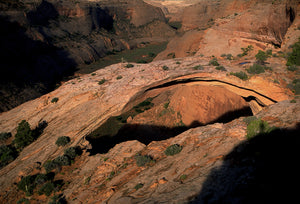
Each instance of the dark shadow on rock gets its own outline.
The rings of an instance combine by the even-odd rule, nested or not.
[[[117,144],[127,141],[133,140],[137,140],[143,144],[147,145],[153,141],[159,141],[168,139],[177,135],[189,129],[201,126],[218,122],[222,123],[226,123],[243,116],[248,116],[252,115],[250,107],[248,107],[243,109],[229,112],[223,115],[217,119],[206,124],[195,121],[189,126],[182,126],[170,128],[170,127],[150,125],[132,124],[128,124],[124,123],[120,125],[119,123],[113,122],[108,125],[104,123],[107,127],[101,129],[106,131],[99,131],[101,128],[101,126],[96,130],[87,136],[86,138],[90,143],[92,145],[92,149],[88,151],[90,151],[90,155],[94,155],[98,153],[106,153]],[[114,121],[112,116],[108,121]]]
[[[89,14],[91,17],[92,26],[92,30],[99,30],[102,28],[103,28],[108,31],[113,31],[114,27],[113,26],[114,22],[113,18],[109,13],[108,11],[99,7],[89,7]]]
[[[299,201],[298,193],[299,170],[300,170],[298,162],[300,157],[300,136],[300,123],[296,129],[277,129],[268,134],[261,134],[256,136],[251,139],[240,144],[232,150],[229,154],[225,156],[223,163],[220,167],[213,169],[205,182],[199,195],[191,204],[201,203],[232,203],[230,204],[245,203],[294,203]]]
[[[49,25],[49,21],[55,19],[60,15],[52,4],[44,0],[43,0],[39,6],[33,11],[28,12],[27,14],[27,18],[30,24],[30,25],[37,26],[45,26]]]
[[[56,47],[48,42],[43,42],[29,38],[26,33],[27,29],[16,22],[11,22],[9,18],[4,16],[0,16],[0,43],[1,47],[0,52],[0,112],[6,111],[27,101],[40,96],[53,90],[56,86],[64,77],[72,75],[75,70],[76,63],[69,57],[69,53],[62,49]]]

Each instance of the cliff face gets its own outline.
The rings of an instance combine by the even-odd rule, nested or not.
[[[52,90],[63,77],[71,75],[77,65],[82,64],[88,64],[97,60],[113,51],[120,51],[136,47],[144,38],[146,42],[157,41],[165,41],[170,37],[174,35],[173,29],[166,24],[166,20],[161,10],[145,3],[139,0],[135,1],[99,1],[95,2],[81,1],[58,1],[54,0],[46,1],[1,1],[0,5],[2,9],[1,14],[1,81],[1,98],[0,111],[5,111],[28,100]]]
[[[299,1],[295,0],[290,0],[278,2],[270,1],[250,1],[244,2],[236,0],[221,1],[223,2],[211,1],[205,1],[185,8],[182,17],[182,30],[187,31],[184,35],[170,42],[167,50],[159,55],[157,59],[167,58],[168,53],[174,52],[176,57],[184,57],[197,52],[199,54],[219,56],[223,54],[225,50],[235,56],[241,53],[241,48],[251,45],[256,49],[273,49],[274,47],[280,47],[286,39],[285,36],[290,26],[297,27],[297,22],[299,10]]]

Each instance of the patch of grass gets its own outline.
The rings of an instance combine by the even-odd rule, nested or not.
[[[152,156],[146,155],[139,155],[139,154],[135,156],[137,166],[140,167],[144,166],[152,162],[154,162],[154,160],[150,157]]]
[[[232,72],[229,74],[237,77],[241,79],[242,80],[247,80],[248,78],[248,76],[245,72],[241,71],[239,72],[232,73],[234,72]]]
[[[187,175],[185,174],[184,174],[180,176],[180,181],[183,181],[187,179]]]
[[[265,134],[269,133],[274,130],[274,128],[269,126],[269,124],[267,122],[260,119],[256,120],[254,120],[249,123],[247,127],[247,136],[246,134],[247,139],[250,139],[255,136],[259,134]]]
[[[165,155],[170,156],[172,156],[181,152],[182,150],[182,146],[181,146],[177,144],[174,144],[166,148],[165,152],[164,150]]]
[[[258,74],[263,73],[265,72],[265,68],[262,66],[258,64],[254,63],[251,67],[250,65],[250,68],[247,69],[247,72],[250,74]]]

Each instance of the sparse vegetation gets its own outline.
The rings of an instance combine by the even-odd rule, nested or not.
[[[16,158],[17,154],[16,150],[11,146],[3,145],[1,145],[0,148],[0,168],[1,168],[5,166],[11,162]]]
[[[134,188],[136,189],[134,190],[137,190],[143,187],[145,185],[141,183],[137,184]]]
[[[249,54],[249,52],[253,50],[253,46],[252,45],[248,45],[246,48],[242,48],[240,49],[244,52],[243,53],[238,55],[238,57],[242,57],[245,56]]]
[[[227,71],[225,67],[223,66],[218,66],[217,65],[216,70],[224,71]]]
[[[289,88],[293,91],[295,95],[300,95],[300,79],[297,79],[293,80],[291,84],[288,85],[288,89]]]
[[[295,65],[300,66],[300,37],[298,41],[298,42],[295,43],[292,47],[293,49],[291,53],[288,53],[288,55],[287,64],[285,65],[290,66]]]
[[[250,65],[250,68],[247,69],[247,72],[250,74],[257,74],[264,73],[265,71],[265,67],[262,66],[258,64],[254,63],[251,67]]]
[[[137,113],[141,113],[152,108],[155,105],[152,102],[153,98],[147,98],[146,100],[133,107],[134,109]]]
[[[232,73],[234,72],[232,72],[229,74],[237,77],[243,80],[247,80],[248,78],[248,76],[245,72],[241,71],[239,72]]]
[[[23,177],[19,183],[17,185],[19,190],[21,190],[25,192],[26,196],[29,196],[33,194],[33,190],[35,189],[36,185],[34,181],[35,181],[35,176],[32,176],[31,175]]]
[[[287,69],[289,71],[293,72],[298,70],[298,67],[294,65],[290,65],[292,66],[288,66]]]
[[[97,83],[100,85],[101,85],[105,83],[106,82],[106,78],[105,80],[104,78]]]
[[[268,56],[269,55],[264,52],[260,50],[259,50],[257,54],[255,56],[258,64],[264,65],[266,60],[267,60]]]
[[[269,126],[269,124],[267,122],[260,119],[256,120],[254,120],[249,123],[247,127],[247,138],[250,139],[255,136],[259,134],[266,134],[271,132],[274,128]]]
[[[63,156],[59,156],[53,160],[54,162],[55,163],[59,166],[67,166],[71,164],[71,160],[68,156],[64,155]]]
[[[45,194],[46,196],[50,196],[51,194],[55,189],[55,184],[51,182],[49,182],[45,183],[38,191],[38,194],[41,195]]]
[[[56,97],[52,99],[51,102],[52,103],[57,103],[59,99],[59,98]]]
[[[70,141],[70,137],[64,136],[62,136],[58,138],[55,144],[58,146],[63,146],[67,145]]]
[[[210,60],[209,65],[218,66],[220,65],[217,60],[216,58],[212,58],[214,59]]]
[[[13,143],[18,151],[20,151],[27,146],[33,142],[35,138],[34,137],[33,131],[31,129],[29,124],[26,120],[22,120],[19,124],[17,130],[17,134],[16,132],[15,138],[13,142]]]
[[[1,133],[0,134],[0,141],[4,141],[10,138],[12,135],[10,132],[3,132]]]
[[[180,180],[181,182],[187,179],[187,175],[185,174],[184,174],[180,176]]]
[[[168,156],[172,156],[181,152],[182,150],[182,146],[181,146],[177,144],[174,144],[166,148],[167,149],[163,152]]]
[[[175,58],[176,56],[174,52],[170,53],[166,56],[170,58]]]
[[[165,65],[161,68],[166,71],[169,70],[169,67]]]
[[[135,156],[137,166],[141,167],[146,165],[152,162],[154,162],[154,160],[148,155],[139,155],[139,154]]]
[[[130,68],[134,67],[134,65],[129,63],[125,65],[126,68]]]
[[[80,147],[78,146],[74,146],[76,147],[71,147],[67,148],[64,152],[64,155],[67,156],[72,160],[73,160],[78,156],[80,155],[82,151]]]
[[[120,74],[119,77],[118,75],[116,79],[119,80],[123,78]]]
[[[204,67],[201,65],[196,65],[198,66],[194,66],[193,69],[194,70],[204,70]]]

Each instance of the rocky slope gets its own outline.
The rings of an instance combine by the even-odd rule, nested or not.
[[[68,136],[72,139],[68,146],[80,145],[85,152],[78,158],[72,166],[62,168],[61,173],[56,175],[56,179],[64,179],[63,196],[72,203],[89,203],[98,202],[124,203],[173,201],[178,203],[185,202],[197,196],[212,169],[222,165],[222,159],[237,145],[246,139],[246,124],[241,117],[256,114],[265,107],[271,106],[256,116],[264,119],[277,126],[285,128],[295,126],[299,119],[299,100],[296,104],[288,102],[293,98],[293,93],[274,82],[274,77],[282,76],[285,81],[293,80],[281,67],[276,74],[270,70],[259,76],[255,75],[246,81],[216,70],[214,66],[208,65],[209,57],[192,57],[180,59],[153,62],[145,65],[135,64],[133,68],[126,68],[126,64],[117,64],[98,71],[67,82],[54,91],[0,115],[0,126],[2,131],[15,133],[17,125],[24,118],[33,127],[46,120],[47,126],[40,137],[22,151],[16,160],[0,170],[1,194],[1,202],[13,202],[23,197],[23,193],[17,190],[13,183],[20,181],[21,176],[44,171],[41,164],[62,154],[65,148],[57,147],[55,142],[59,136]],[[97,132],[112,116],[126,117],[117,133],[113,134],[114,128],[108,128],[113,138],[105,136],[93,138]],[[150,155],[157,162],[145,167],[138,167],[134,156],[138,153]],[[226,67],[228,72],[234,72],[245,69],[235,61],[219,60],[220,64]],[[183,146],[183,151],[176,156],[165,156],[163,152],[170,145],[175,143]],[[48,198],[36,195],[28,198],[34,203],[45,202]],[[148,108],[140,104],[149,98],[154,98]],[[135,191],[135,186],[140,183],[144,187]],[[215,122],[215,124],[202,127],[197,126]],[[235,118],[239,118],[227,124],[217,123],[230,121]],[[51,102],[53,98],[59,98],[55,104]],[[118,125],[121,123],[115,122],[111,125]],[[203,69],[194,68],[201,65]],[[276,104],[279,100],[284,102]],[[137,111],[138,106],[142,111]],[[186,130],[192,127],[198,128]]]
[[[299,98],[299,67],[295,65],[287,67],[287,58],[284,52],[290,50],[289,46],[299,38],[299,31],[295,27],[300,20],[297,16],[286,32],[291,41],[284,39],[281,48],[273,49],[271,54],[258,65],[263,66],[263,72],[258,74],[259,68],[252,73],[249,68],[258,62],[254,55],[268,46],[267,42],[254,39],[241,38],[245,46],[254,45],[245,56],[238,58],[230,56],[215,57],[198,55],[188,57],[154,61],[148,64],[137,64],[119,63],[67,81],[54,91],[27,102],[9,111],[0,113],[0,132],[11,132],[13,137],[0,142],[8,146],[15,138],[18,124],[23,120],[28,121],[32,129],[39,127],[41,135],[34,141],[23,149],[15,160],[0,169],[0,203],[14,203],[25,200],[31,203],[45,203],[60,199],[69,203],[232,203],[257,203],[292,202],[298,197],[293,181],[299,178],[298,169],[294,165],[298,158],[300,113]],[[47,175],[51,181],[36,179],[37,175],[46,173],[45,165],[63,155],[68,148],[78,146],[82,149],[82,154],[63,166],[55,166]],[[26,179],[36,182],[32,194],[21,191],[20,182]],[[229,22],[214,26],[204,32],[219,34],[221,48],[224,33],[215,30],[231,25]],[[69,136],[70,142],[65,146],[59,146],[55,143],[60,136]],[[84,15],[84,10],[71,11],[67,9],[60,9],[67,15]],[[205,49],[219,49],[216,44],[208,40]],[[196,39],[201,38],[197,30],[185,33]],[[138,24],[148,18],[141,17],[133,21]],[[248,74],[246,79],[237,74],[242,71]],[[232,44],[231,49],[240,49],[239,44]],[[278,40],[274,35],[268,35],[270,40]],[[249,14],[253,5],[253,1],[249,1]],[[126,7],[125,1],[119,1],[120,5]],[[108,1],[100,1],[109,8]],[[23,189],[33,188],[27,183]],[[274,7],[281,8],[276,0]],[[50,56],[55,58],[55,48]],[[286,5],[295,1],[285,1]],[[135,12],[129,9],[133,17]],[[18,23],[10,28],[14,30]],[[50,53],[41,53],[48,57]],[[226,3],[239,1],[223,1]],[[270,1],[262,1],[268,5]],[[43,189],[45,183],[50,184]]]
[[[255,49],[274,49],[274,47],[281,47],[285,41],[293,41],[289,43],[292,44],[298,39],[284,38],[290,26],[294,29],[298,27],[299,17],[299,1],[295,0],[279,1],[250,1],[244,2],[236,0],[228,0],[224,1],[205,1],[185,8],[182,17],[182,30],[187,31],[180,37],[174,38],[169,44],[167,50],[160,54],[157,59],[166,59],[171,52],[177,57],[184,57],[193,54],[211,56],[219,56],[225,53],[231,53],[234,57],[241,53],[241,49],[251,44]],[[299,34],[294,35],[298,36]]]

